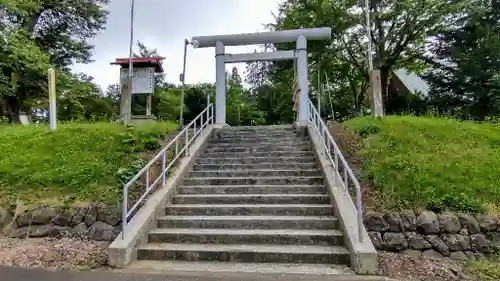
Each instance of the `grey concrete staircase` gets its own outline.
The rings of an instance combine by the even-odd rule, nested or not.
[[[137,254],[139,260],[195,261],[199,262],[214,261],[257,263],[296,263],[349,265],[349,252],[343,244],[343,234],[339,229],[338,221],[333,212],[320,168],[316,162],[312,146],[307,138],[299,137],[291,127],[247,127],[223,129],[214,134],[192,169],[191,173],[177,189],[171,203],[166,206],[164,216],[157,217],[157,228],[150,231],[148,243],[139,246]]]

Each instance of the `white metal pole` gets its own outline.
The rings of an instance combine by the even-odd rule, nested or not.
[[[216,110],[215,108],[216,120],[216,124],[226,124],[226,84],[225,61],[225,46],[221,41],[217,41],[215,50],[216,52],[216,98],[215,102]]]
[[[210,119],[210,111],[211,109],[207,107],[210,105],[210,95],[207,90],[206,94],[207,102],[206,118],[207,126],[211,123],[209,123]]]
[[[56,92],[55,77],[55,73],[54,69],[50,68],[48,71],[48,79],[49,101],[49,128],[52,132],[56,130]]]
[[[184,46],[183,65],[183,70],[181,76],[180,74],[181,90],[180,119],[180,127],[183,128],[184,126],[184,121],[183,117],[184,111],[184,106],[185,86],[185,75],[186,71],[187,51],[187,47],[189,43],[189,42],[186,38],[184,41]]]

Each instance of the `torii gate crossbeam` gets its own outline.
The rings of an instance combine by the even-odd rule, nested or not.
[[[209,47],[215,47],[216,65],[216,124],[222,125],[226,124],[226,94],[225,63],[271,60],[282,60],[297,59],[297,70],[300,93],[299,102],[299,123],[307,122],[309,117],[308,106],[309,93],[307,40],[326,40],[331,38],[331,28],[327,27],[321,28],[313,28],[254,33],[224,35],[202,36],[193,37],[191,41],[193,46],[202,48]],[[296,42],[296,51],[283,51],[264,53],[230,54],[225,54],[225,46],[233,46],[263,44],[282,43],[287,42]]]

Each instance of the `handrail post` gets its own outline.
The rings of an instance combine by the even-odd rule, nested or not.
[[[162,187],[166,185],[166,150],[163,151],[162,160]]]
[[[208,102],[207,106],[206,113],[207,127],[210,123],[210,105]]]
[[[358,216],[358,237],[360,242],[363,242],[363,218],[362,196],[361,192],[361,188],[358,188],[356,192],[356,199],[358,208],[357,212]]]
[[[212,104],[210,110],[211,108],[211,115],[212,121],[211,119],[211,124],[214,124],[215,120],[214,122],[214,107]]]
[[[122,208],[122,223],[121,221],[122,229],[122,239],[126,238],[125,237],[125,231],[127,224],[128,203],[128,186],[124,184],[123,189]]]
[[[187,157],[189,155],[188,148],[188,144],[189,140],[188,135],[189,128],[186,128],[185,133],[185,156]]]
[[[334,159],[336,171],[339,171],[339,159],[337,151],[335,147],[334,148],[334,157],[335,157]]]
[[[344,175],[344,184],[345,192],[348,193],[349,193],[348,183],[348,179],[347,166],[346,168],[345,163],[343,163]]]

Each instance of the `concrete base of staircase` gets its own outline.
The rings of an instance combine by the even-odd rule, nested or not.
[[[0,276],[2,276],[2,280],[17,281],[26,281],[30,280],[45,281],[94,281],[98,280],[115,281],[216,281],[222,280],[227,281],[302,281],[306,280],[323,281],[387,281],[391,280],[383,277],[358,277],[350,274],[342,275],[327,275],[263,273],[259,270],[253,271],[252,266],[245,271],[227,271],[210,270],[211,266],[205,266],[197,264],[198,267],[186,272],[187,268],[179,264],[161,266],[149,264],[144,264],[140,263],[125,270],[111,270],[101,269],[93,271],[73,272],[75,271],[51,271],[40,269],[31,269],[12,267],[0,267]]]
[[[149,274],[162,276],[170,281],[174,278],[185,277],[181,280],[192,280],[188,277],[195,277],[200,281],[218,280],[239,281],[254,280],[265,281],[269,280],[278,281],[301,281],[305,280],[324,281],[398,281],[396,280],[381,276],[364,276],[356,275],[352,269],[347,266],[327,264],[306,264],[284,263],[249,263],[215,262],[153,261],[138,261],[133,263],[125,269],[114,270],[124,273],[135,273],[140,272],[144,274]]]

